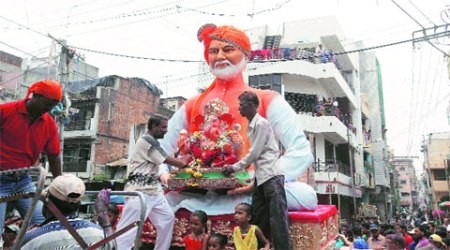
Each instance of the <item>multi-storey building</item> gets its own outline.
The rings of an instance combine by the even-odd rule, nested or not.
[[[362,197],[362,186],[368,185],[364,171],[362,120],[358,55],[342,54],[334,57],[333,52],[346,51],[339,39],[343,35],[334,18],[325,18],[283,23],[280,33],[272,33],[268,27],[260,27],[250,31],[252,42],[262,46],[253,49],[251,59],[258,63],[250,63],[247,72],[249,76],[249,85],[260,88],[269,88],[278,92],[284,97],[297,113],[299,121],[302,125],[310,141],[315,159],[314,166],[315,185],[318,195],[319,203],[334,204],[339,207],[342,218],[347,219],[357,215],[358,200]]]
[[[124,78],[117,76],[108,76],[91,80],[69,82],[65,89],[72,101],[70,120],[65,126],[64,134],[63,163],[63,171],[76,174],[81,177],[91,178],[95,174],[104,172],[106,166],[126,166],[126,161],[132,146],[139,136],[145,129],[150,114],[158,112],[161,90],[147,80],[138,78]]]
[[[411,212],[417,210],[419,204],[418,195],[418,183],[414,163],[414,157],[405,157],[397,156],[392,159],[392,164],[394,165],[395,169],[398,174],[398,190],[400,197],[400,203],[401,211],[407,212]]]
[[[174,112],[180,108],[183,105],[187,99],[185,97],[181,96],[173,96],[175,97],[161,98],[161,106],[173,111]]]
[[[382,102],[381,72],[374,53],[365,58],[365,53],[342,54],[334,55],[333,52],[341,52],[361,47],[361,43],[356,43],[351,47],[344,46],[339,39],[344,36],[334,16],[322,18],[288,22],[273,30],[268,25],[247,30],[252,42],[252,51],[246,73],[249,85],[258,88],[275,90],[282,95],[297,113],[298,119],[310,141],[315,160],[313,164],[316,190],[318,194],[319,203],[334,204],[339,207],[342,218],[349,218],[357,215],[357,210],[361,203],[377,205],[382,217],[386,216],[390,202],[385,202],[383,194],[389,194],[389,175],[386,152],[384,112]],[[375,71],[375,89],[367,86],[374,83],[367,77]],[[206,86],[209,80],[202,79],[200,86]],[[199,70],[206,71],[208,66],[202,65]],[[382,172],[384,175],[375,176],[375,172]],[[377,185],[376,178],[380,179]]]
[[[389,163],[389,149],[387,145],[386,134],[386,126],[384,110],[383,87],[381,68],[374,52],[359,53],[360,69],[360,78],[362,99],[368,102],[370,117],[363,116],[363,134],[368,137],[367,142],[364,142],[364,155],[365,171],[373,181],[369,183],[365,190],[365,200],[377,206],[380,216],[384,218],[392,217],[392,201],[394,197],[391,192],[391,187],[390,180],[395,178],[395,174]],[[357,48],[363,47],[362,43],[357,45]]]
[[[24,96],[29,86],[33,83],[40,80],[45,79],[53,79],[60,80],[60,75],[58,61],[47,59],[49,58],[40,58],[36,59],[33,59],[28,63],[23,72],[23,83],[20,89],[20,94]],[[98,68],[83,61],[78,57],[74,57],[68,67],[67,72],[67,80],[77,82],[77,81],[92,80],[98,78],[99,69]]]
[[[0,51],[0,102],[8,102],[17,99],[19,95],[18,91],[22,82],[23,78],[21,67],[22,63],[22,58],[16,56],[2,51]]]
[[[422,146],[422,151],[424,155],[424,163],[423,167],[424,171],[424,182],[428,184],[426,186],[429,190],[431,198],[428,202],[429,208],[437,208],[439,202],[450,200],[450,182],[449,178],[450,172],[449,164],[450,154],[450,132],[441,132],[439,133],[431,133],[426,136]]]
[[[58,80],[60,78],[60,74],[58,71],[58,57],[56,57],[52,60],[49,58],[39,58],[25,59],[0,51],[0,102],[7,102],[23,98],[26,94],[29,86],[35,82],[44,79],[54,79]],[[98,68],[82,61],[79,57],[75,57],[71,62],[68,69],[68,81],[79,81],[87,79],[96,79],[98,76]]]

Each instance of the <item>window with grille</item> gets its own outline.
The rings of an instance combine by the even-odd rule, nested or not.
[[[445,170],[444,169],[440,170],[440,169],[438,170],[433,170],[434,180],[439,181],[443,181],[447,180],[447,178],[445,174]]]
[[[73,172],[77,173],[82,172],[87,172],[87,164],[90,159],[91,149],[91,142],[75,142],[65,141],[64,145],[63,158],[63,172]]]

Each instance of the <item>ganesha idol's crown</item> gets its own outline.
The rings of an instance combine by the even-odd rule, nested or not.
[[[211,116],[215,116],[217,117],[224,113],[228,113],[229,112],[229,108],[225,102],[218,98],[213,98],[215,99],[210,100],[204,107],[202,114],[206,117]]]

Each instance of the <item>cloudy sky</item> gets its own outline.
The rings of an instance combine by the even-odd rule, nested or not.
[[[275,27],[284,21],[299,20],[331,15],[336,16],[345,34],[341,39],[344,46],[360,39],[368,47],[410,39],[412,32],[425,28],[450,23],[450,2],[441,0],[376,0],[271,0],[164,0],[85,0],[81,1],[65,0],[3,0],[0,10],[0,49],[21,57],[44,57],[57,54],[57,48],[47,34],[66,40],[69,45],[80,48],[77,52],[84,55],[87,62],[100,68],[100,76],[113,74],[129,77],[140,77],[148,79],[156,84],[170,96],[182,95],[186,97],[192,96],[197,85],[197,76],[199,64],[195,62],[178,62],[154,60],[149,59],[201,61],[203,48],[196,38],[197,29],[204,23],[231,24],[244,29],[267,24]],[[442,53],[427,43],[416,44],[407,43],[375,50],[382,68],[389,146],[394,149],[396,155],[420,156],[419,147],[424,134],[440,131],[449,131],[446,113],[450,98],[447,62]],[[440,50],[448,52],[450,48],[448,37],[430,40]],[[141,59],[113,56],[107,53],[145,57]],[[84,49],[107,52],[103,54],[90,52]],[[404,9],[408,14],[404,13],[395,3]]]

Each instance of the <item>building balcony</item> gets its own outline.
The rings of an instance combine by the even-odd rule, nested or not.
[[[89,138],[93,139],[96,138],[96,130],[93,129],[96,128],[95,122],[96,124],[96,119],[92,118],[91,119],[81,120],[76,120],[72,121],[64,127],[64,138],[66,139]]]
[[[352,197],[354,196],[359,198],[363,195],[359,185],[355,185],[355,187],[353,190],[352,183],[352,179],[351,174],[350,167],[338,161],[335,165],[332,161],[327,161],[320,163],[315,163],[315,179],[317,186],[317,192],[320,194],[335,194],[348,196]],[[361,182],[361,178],[355,178],[357,182]],[[360,177],[359,173],[354,175]]]
[[[348,129],[344,123],[335,116],[311,116],[310,114],[300,113],[298,117],[305,131],[311,133],[315,133],[324,135],[325,139],[329,141],[334,144],[339,144],[348,143]],[[355,145],[354,138],[354,136],[351,137],[352,143],[351,141],[352,145]]]
[[[249,76],[272,74],[276,74],[289,75],[286,77],[283,76],[283,84],[287,86],[292,84],[297,85],[302,82],[309,82],[315,84],[319,84],[323,85],[323,88],[329,90],[331,96],[340,97],[346,97],[355,110],[357,108],[355,96],[350,87],[335,65],[333,63],[315,64],[307,61],[297,60],[292,61],[278,61],[273,63],[257,64],[252,64],[248,66],[247,72]],[[293,77],[289,77],[290,74]]]
[[[436,192],[448,192],[449,190],[449,183],[446,181],[439,181],[433,180],[433,189],[434,187],[433,191]]]
[[[360,187],[356,186],[352,187],[352,178],[346,175],[342,174],[338,172],[316,172],[314,178],[315,176],[315,180],[317,187],[317,194],[334,194],[360,198],[362,197],[362,191]]]

